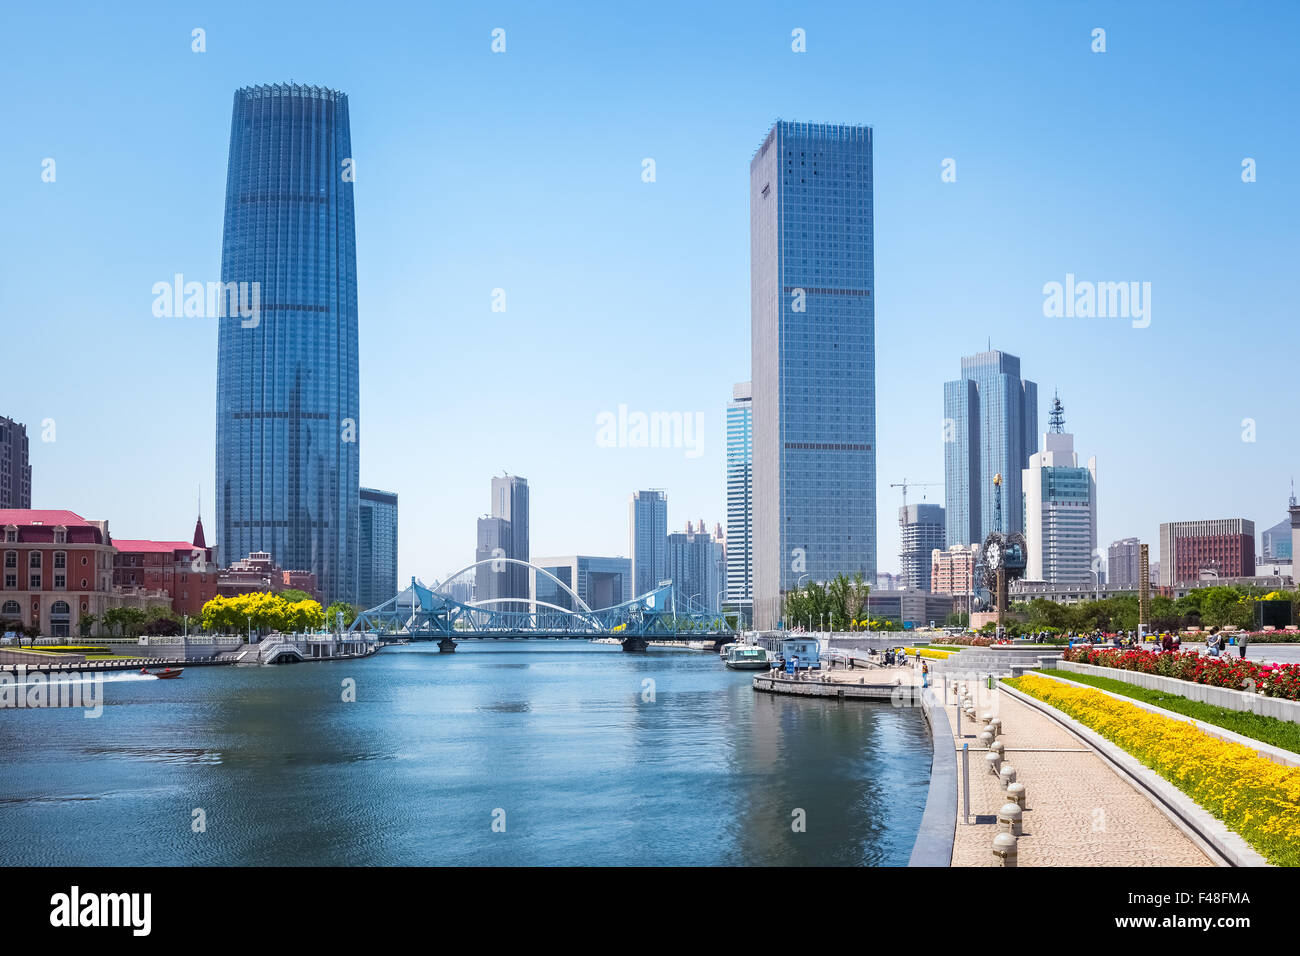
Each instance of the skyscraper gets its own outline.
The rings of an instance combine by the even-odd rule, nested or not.
[[[1139,583],[1139,565],[1140,541],[1136,536],[1113,541],[1108,547],[1107,562],[1108,567],[1107,582],[1110,587],[1137,587]]]
[[[752,534],[753,512],[752,480],[753,442],[752,383],[746,382],[733,386],[733,398],[726,409],[726,484],[727,506],[726,543],[726,604],[737,612],[743,624],[752,621],[753,591],[753,563]]]
[[[1060,399],[1053,400],[1049,432],[1043,435],[1043,449],[1030,456],[1028,467],[1021,471],[1025,513],[1025,534],[1028,550],[1025,580],[1069,585],[1092,581],[1099,585],[1100,577],[1093,579],[1093,557],[1097,547],[1096,483],[1096,459],[1091,457],[1086,468],[1079,467],[1072,434],[1064,431],[1064,416]]]
[[[901,571],[901,589],[931,591],[932,554],[936,550],[943,551],[945,547],[945,517],[943,507],[935,504],[919,503],[900,507],[899,514],[901,545],[900,559]]]
[[[873,135],[870,127],[776,121],[751,161],[751,296],[753,400],[753,514],[754,618],[758,627],[771,627],[780,619],[782,594],[803,579],[830,580],[837,574],[861,572],[869,582],[876,573],[876,474],[874,333]]]
[[[667,537],[668,576],[672,579],[676,590],[677,608],[678,612],[701,612],[716,613],[719,609],[719,599],[723,586],[719,578],[716,543],[701,521],[693,528],[688,521],[686,532],[671,533]]]
[[[398,515],[398,497],[396,493],[367,488],[360,488],[360,517],[358,595],[357,604],[367,609],[383,603],[397,593]]]
[[[243,87],[234,94],[221,269],[222,283],[256,283],[258,308],[253,319],[235,313],[218,320],[216,445],[218,546],[222,565],[253,551],[267,551],[278,566],[314,572],[324,599],[356,601],[359,527],[359,407],[357,286],[348,99],[338,91],[297,85]]]
[[[634,492],[629,501],[629,525],[633,597],[638,597],[652,590],[668,577],[667,546],[667,505],[665,492],[651,489]]]
[[[961,358],[962,378],[944,384],[944,427],[946,536],[949,544],[981,544],[990,531],[1023,532],[1022,473],[1037,444],[1037,384],[1020,378],[1020,358],[995,350]],[[993,480],[996,474],[1002,474],[1002,528],[994,529],[996,492]]]
[[[530,588],[529,569],[513,561],[529,562],[529,490],[526,478],[506,474],[491,480],[491,516],[479,519],[478,544],[476,560],[481,561],[490,558],[505,558],[514,560],[476,569],[476,580],[482,583],[475,599],[498,598],[513,598],[522,603],[500,603],[495,608],[499,610],[525,610]]]
[[[31,509],[31,468],[29,462],[29,447],[25,426],[9,418],[0,417],[0,509]]]

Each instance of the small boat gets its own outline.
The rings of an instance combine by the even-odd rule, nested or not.
[[[169,679],[181,677],[184,668],[172,668],[168,667],[160,670],[151,670],[146,667],[141,669],[142,674],[154,676],[160,679]]]
[[[724,659],[726,666],[733,669],[751,670],[766,670],[772,666],[765,649],[756,645],[734,644],[728,646]]]

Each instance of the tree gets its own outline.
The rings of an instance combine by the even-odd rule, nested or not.
[[[306,600],[314,600],[311,594],[303,590],[289,588],[291,589],[285,589],[279,592],[279,596],[291,604]]]
[[[350,627],[355,620],[361,609],[356,606],[346,602],[336,601],[326,608],[323,615],[323,620],[328,627],[333,628],[337,612],[343,612],[343,628]]]

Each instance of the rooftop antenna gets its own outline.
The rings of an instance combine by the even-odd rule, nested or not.
[[[1062,404],[1059,398],[1059,392],[1054,394],[1054,398],[1049,420],[1049,428],[1050,432],[1060,434],[1064,432],[1064,425],[1065,423]]]

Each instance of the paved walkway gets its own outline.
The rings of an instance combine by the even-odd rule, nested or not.
[[[1025,785],[1028,805],[1023,817],[1024,834],[1018,842],[1018,866],[1213,866],[1213,862],[1141,792],[1111,769],[1110,765],[1052,719],[1007,694],[968,682],[978,714],[991,709],[1002,721],[1006,761],[1016,768],[1018,782]],[[996,813],[1006,801],[999,780],[988,772],[978,738],[984,724],[974,724],[962,714],[961,737],[957,737],[957,710],[949,681],[947,710],[958,752],[958,819],[952,866],[993,866],[992,841],[997,832]],[[961,743],[970,743],[971,825],[962,822]],[[945,688],[941,679],[936,690],[941,694]]]

